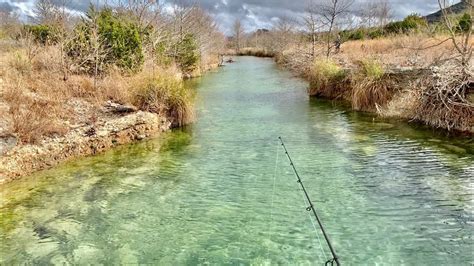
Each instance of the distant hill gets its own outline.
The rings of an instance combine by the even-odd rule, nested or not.
[[[447,8],[449,14],[450,13],[459,14],[464,12],[464,10],[466,10],[469,5],[473,5],[473,0],[462,0],[461,2],[453,5]],[[442,10],[440,10],[436,12],[425,16],[425,19],[430,23],[439,22],[441,19],[443,14]]]

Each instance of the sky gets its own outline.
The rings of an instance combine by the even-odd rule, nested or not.
[[[281,17],[302,17],[303,14],[309,0],[196,0],[203,8],[213,15],[223,31],[226,33],[230,33],[233,22],[238,18],[242,20],[244,27],[248,32],[260,28],[271,28],[272,24]],[[415,13],[426,15],[438,10],[437,0],[388,0],[391,6],[393,19],[400,19],[410,14]],[[19,12],[24,19],[31,15],[35,0],[0,0],[0,10],[5,11],[12,11]],[[70,0],[67,5],[71,12],[80,12],[86,10],[91,0]],[[355,0],[354,8],[363,6],[363,3],[372,0]],[[176,0],[160,0],[169,5]],[[103,2],[107,0],[93,0],[96,1]],[[317,2],[325,0],[313,0]]]

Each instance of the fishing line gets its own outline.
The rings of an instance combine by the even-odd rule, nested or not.
[[[268,233],[270,237],[270,241],[271,239],[271,232],[273,228],[273,215],[274,197],[276,185],[276,181],[277,171],[279,159],[279,152],[280,146],[278,142],[276,146],[277,147],[276,152],[276,158],[274,170],[273,179],[273,184],[271,202],[271,206],[270,211],[271,209],[270,218],[270,224]],[[269,254],[270,251],[268,246],[267,251],[267,256],[268,258]]]
[[[298,173],[295,166],[281,137],[279,137],[279,139],[285,151],[285,153],[288,159],[297,179],[297,181],[300,185],[304,193],[304,195],[309,205],[306,209],[308,211],[312,211],[317,221],[323,235],[330,250],[332,255],[332,259],[329,260],[324,264],[329,265],[333,265],[335,262],[337,266],[341,265],[340,264],[340,263],[333,247],[318,215],[311,200],[303,183],[303,182]]]
[[[308,216],[315,231],[320,247],[321,252],[322,252],[323,257],[327,262],[329,257],[323,247],[318,231],[316,226],[312,218],[310,213],[308,211]],[[309,204],[306,199],[304,193],[302,193],[303,201],[303,206],[306,208]]]

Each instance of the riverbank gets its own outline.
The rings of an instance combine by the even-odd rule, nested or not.
[[[146,64],[142,70],[132,75],[118,71],[112,71],[103,76],[97,78],[84,74],[71,74],[64,78],[60,65],[58,46],[38,47],[36,56],[29,59],[27,48],[11,46],[3,48],[7,49],[0,57],[0,114],[2,118],[0,122],[0,184],[40,170],[46,169],[75,158],[99,153],[118,145],[148,138],[174,127],[183,126],[194,121],[194,106],[192,93],[183,84],[184,75],[178,69],[170,67],[165,68],[152,64]]]
[[[375,113],[381,117],[400,119],[411,122],[415,121],[438,129],[459,132],[466,134],[474,134],[474,98],[472,68],[465,74],[456,62],[450,59],[456,57],[456,50],[451,42],[438,43],[445,36],[429,37],[422,35],[408,35],[368,40],[350,41],[343,43],[339,52],[331,55],[329,60],[324,55],[324,47],[318,46],[316,50],[318,56],[313,59],[310,52],[312,48],[307,45],[295,45],[273,55],[278,64],[309,81],[310,85],[308,92],[309,96],[341,101],[350,105],[354,110]],[[248,48],[244,51],[252,51],[251,55],[270,54],[265,51],[258,52],[255,48]]]
[[[13,136],[0,139],[4,142],[0,146],[3,150],[3,154],[0,158],[0,185],[13,180],[40,170],[51,168],[61,163],[80,157],[98,154],[114,147],[120,145],[149,138],[170,129],[171,123],[164,118],[154,113],[139,111],[123,115],[114,113],[108,110],[104,110],[99,113],[96,121],[93,125],[84,124],[72,129],[63,136],[45,138],[36,144],[31,144],[17,145]]]

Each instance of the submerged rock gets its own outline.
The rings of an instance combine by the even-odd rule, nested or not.
[[[443,144],[442,146],[448,150],[455,153],[461,154],[465,154],[467,152],[466,149],[462,148],[461,147],[450,144]]]

